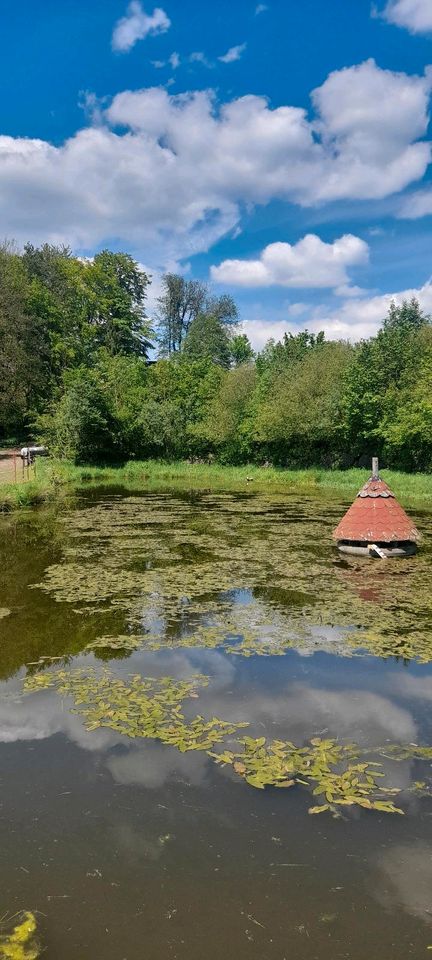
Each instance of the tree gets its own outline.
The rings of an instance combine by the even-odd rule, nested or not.
[[[296,334],[284,333],[282,341],[269,340],[262,351],[257,357],[257,365],[261,374],[268,372],[272,378],[277,372],[288,368],[300,361],[312,350],[318,349],[325,343],[325,335],[322,331],[317,334],[311,334],[307,329]]]
[[[320,463],[327,466],[336,465],[344,457],[345,441],[344,423],[341,414],[341,402],[343,378],[351,363],[352,348],[344,342],[331,342],[306,352],[302,360],[279,372],[272,382],[265,397],[260,400],[257,411],[255,425],[256,439],[261,442],[263,451],[270,455],[271,459],[282,465],[305,466]]]
[[[207,358],[195,359],[182,355],[169,359],[162,359],[149,368],[145,400],[141,416],[146,419],[146,456],[150,455],[150,443],[159,456],[178,457],[204,455],[208,450],[209,446],[197,428],[218,388],[222,375],[222,369]]]
[[[388,314],[376,336],[362,342],[356,349],[354,361],[345,378],[343,401],[343,411],[348,427],[348,443],[354,456],[369,456],[375,453],[381,455],[384,449],[384,439],[381,424],[386,414],[387,394],[397,391],[402,380],[408,378],[411,382],[415,382],[419,351],[419,334],[430,326],[430,319],[423,314],[417,301],[413,298],[410,302],[404,301],[400,307],[391,302]]]
[[[68,459],[80,464],[88,464],[112,462],[121,457],[121,443],[119,425],[113,413],[109,397],[103,386],[97,372],[83,368],[67,373],[65,378],[64,389],[60,401],[54,405],[50,413],[40,416],[38,423],[40,437],[45,442],[52,453],[60,458]]]
[[[22,433],[27,426],[31,408],[37,404],[39,395],[43,393],[46,346],[45,334],[43,328],[33,321],[28,309],[29,281],[22,259],[11,245],[5,244],[0,248],[0,435],[6,436],[11,433]]]
[[[184,345],[184,355],[196,359],[207,358],[221,367],[229,368],[231,360],[231,347],[229,335],[223,322],[214,314],[203,313],[198,315],[191,323]]]
[[[200,315],[211,315],[223,324],[228,326],[237,322],[237,308],[233,298],[226,294],[216,297],[211,294],[206,283],[198,280],[189,280],[179,275],[168,273],[162,277],[162,293],[158,300],[158,309],[156,317],[158,336],[159,349],[161,356],[169,356],[182,351],[192,323]]]
[[[232,361],[235,366],[239,366],[243,364],[253,362],[255,355],[252,346],[246,334],[238,334],[231,337],[230,346]]]
[[[115,253],[105,250],[94,257],[93,263],[88,265],[85,279],[92,296],[89,297],[89,321],[96,333],[96,347],[105,347],[111,355],[120,354],[146,357],[151,344],[151,329],[145,314],[145,306],[146,292],[149,279],[130,255],[122,253]]]
[[[192,320],[204,309],[207,293],[206,285],[197,280],[189,280],[179,275],[168,273],[162,277],[162,293],[158,300],[157,324],[159,349],[162,356],[170,355],[181,350]]]
[[[395,385],[387,391],[384,403],[384,410],[379,429],[383,440],[384,454],[388,464],[409,471],[415,470],[432,471],[432,326],[420,328],[416,338],[418,359],[414,377],[409,371],[402,379],[399,386]]]
[[[197,433],[207,440],[222,461],[232,463],[246,462],[250,458],[254,448],[254,400],[257,383],[257,374],[255,366],[251,364],[242,364],[236,368],[223,373],[218,390],[210,402],[204,419],[197,427]]]

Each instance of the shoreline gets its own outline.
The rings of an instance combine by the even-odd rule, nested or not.
[[[369,475],[368,470],[357,468],[345,470],[333,470],[321,468],[289,469],[251,465],[231,466],[180,461],[172,463],[152,460],[139,462],[131,461],[120,467],[95,467],[77,466],[66,461],[46,460],[39,458],[36,463],[35,476],[22,482],[0,484],[0,511],[4,513],[54,502],[85,489],[122,487],[128,490],[142,491],[160,489],[171,490],[213,490],[217,492],[238,492],[299,495],[323,495],[352,500]],[[403,503],[432,504],[432,474],[410,474],[389,470],[382,470],[383,477]]]

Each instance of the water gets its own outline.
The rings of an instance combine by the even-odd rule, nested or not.
[[[432,800],[428,795],[432,760],[391,759],[391,745],[432,745],[431,513],[413,513],[426,541],[419,557],[386,563],[339,558],[331,545],[330,532],[347,505],[335,501],[207,494],[128,496],[91,494],[66,510],[44,510],[1,520],[0,667],[0,915],[26,909],[36,911],[47,960],[203,960],[220,960],[220,956],[265,960],[380,960],[424,957],[432,939]],[[71,677],[79,667],[131,684],[130,675],[186,680],[198,674],[210,680],[182,704],[187,724],[197,715],[250,725],[227,737],[227,747],[236,751],[239,736],[276,738],[302,746],[314,738],[353,742],[364,755],[382,763],[383,785],[395,788],[404,816],[350,806],[311,817],[307,810],[319,800],[308,787],[254,789],[229,765],[221,766],[203,749],[184,752],[156,738],[128,737],[109,726],[87,730],[77,704],[54,687],[23,693],[24,677],[54,676],[59,668]]]

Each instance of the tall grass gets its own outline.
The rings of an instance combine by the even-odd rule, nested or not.
[[[25,483],[0,485],[0,509],[9,510],[36,505],[45,501],[54,500],[87,486],[120,487],[137,490],[156,489],[207,489],[219,491],[261,491],[290,495],[334,496],[350,501],[368,477],[368,470],[354,469],[344,471],[316,468],[293,470],[272,467],[264,468],[253,465],[237,466],[194,464],[184,461],[171,463],[151,460],[138,462],[132,461],[121,467],[80,467],[65,461],[37,460],[36,478]],[[410,474],[384,470],[382,475],[402,502],[432,502],[432,475]]]

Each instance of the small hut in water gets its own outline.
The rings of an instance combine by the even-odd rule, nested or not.
[[[372,460],[372,475],[359,492],[355,500],[333,533],[333,539],[337,541],[338,548],[341,552],[358,555],[379,557],[383,559],[390,557],[409,556],[415,553],[420,536],[418,531],[396,499],[393,493],[384,481],[380,479],[378,469],[378,458]]]

